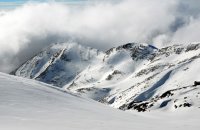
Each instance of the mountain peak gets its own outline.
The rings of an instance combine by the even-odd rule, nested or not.
[[[15,73],[16,75],[35,79],[51,84],[57,85],[58,86],[62,86],[70,81],[80,72],[86,67],[90,64],[91,60],[95,59],[97,55],[98,56],[102,53],[96,49],[93,49],[89,47],[85,47],[79,44],[75,43],[62,43],[60,44],[53,44],[49,47],[41,52],[33,58],[28,61],[19,68]]]
[[[194,87],[192,85],[194,81],[198,81],[200,78],[196,72],[199,72],[200,54],[200,43],[185,45],[172,45],[159,49],[151,45],[144,43],[129,43],[116,47],[114,47],[104,53],[100,51],[74,43],[63,43],[61,44],[54,44],[37,55],[25,63],[16,71],[16,75],[24,77],[31,78],[66,89],[109,105],[115,108],[119,108],[123,110],[131,109],[141,111],[160,109],[175,110],[184,107],[199,107],[199,91],[198,86]]]

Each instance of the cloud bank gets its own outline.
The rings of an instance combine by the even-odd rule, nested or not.
[[[165,1],[161,0],[119,0],[118,2],[108,1],[90,3],[90,4],[82,6],[72,6],[61,4],[55,2],[35,3],[28,3],[20,7],[13,10],[5,11],[0,11],[0,71],[6,72],[10,72],[45,47],[54,42],[66,42],[71,41],[90,46],[103,50],[122,44],[129,42],[146,42],[154,45],[158,47],[164,46],[170,43],[176,42],[177,43],[187,43],[199,41],[200,27],[200,1],[192,0],[169,0]]]

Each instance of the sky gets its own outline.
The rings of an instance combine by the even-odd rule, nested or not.
[[[14,9],[18,7],[23,5],[24,4],[28,2],[47,2],[51,1],[58,2],[64,4],[70,4],[74,5],[79,4],[80,6],[80,4],[84,5],[84,4],[88,3],[88,0],[4,0],[0,0],[0,10],[3,9]],[[93,0],[89,0],[90,1],[95,1]]]
[[[30,1],[26,2],[18,0],[13,1],[9,0],[0,0],[0,71],[8,73],[15,69],[24,62],[40,51],[53,43],[68,42],[75,42],[83,45],[92,47],[104,51],[112,47],[131,42],[143,42],[151,44],[159,48],[173,44],[189,44],[193,42],[200,42],[200,0],[119,0],[64,0],[60,1],[56,0],[40,1]],[[73,5],[79,5],[77,6],[71,6]]]

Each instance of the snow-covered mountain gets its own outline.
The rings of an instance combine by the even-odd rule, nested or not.
[[[34,79],[57,86],[70,91],[80,94],[109,105],[113,107],[125,110],[131,109],[139,111],[153,110],[166,109],[170,111],[173,111],[187,107],[193,107],[200,108],[200,86],[193,86],[194,81],[200,80],[200,75],[197,73],[200,72],[200,43],[194,43],[187,45],[174,45],[159,49],[145,43],[130,43],[117,47],[112,48],[105,52],[98,51],[98,50],[72,43],[64,43],[62,44],[55,44],[46,49],[28,61],[15,71],[15,75]]]
[[[38,80],[46,83],[53,84],[57,86],[61,87],[73,80],[77,74],[84,70],[87,66],[93,62],[99,61],[97,57],[102,55],[102,53],[95,49],[90,48],[88,47],[84,47],[75,43],[70,43],[68,44],[64,43],[62,44],[56,44],[52,45],[44,50],[21,66],[16,72],[16,75],[24,77]]]
[[[172,113],[163,113],[159,112],[147,113],[133,113],[123,112],[109,107],[100,103],[87,99],[78,96],[46,84],[36,81],[22,78],[0,73],[0,129],[3,130],[64,130],[108,130],[119,130],[123,129],[130,130],[134,129],[141,130],[146,130],[150,128],[156,130],[162,130],[175,129],[186,130],[190,129],[194,130],[198,130],[200,126],[199,122],[200,116],[196,113],[199,113],[200,109],[192,109],[192,111],[185,110],[176,112],[176,114]]]

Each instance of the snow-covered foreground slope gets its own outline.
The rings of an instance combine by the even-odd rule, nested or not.
[[[143,43],[130,43],[112,48],[105,52],[103,52],[76,44],[72,43],[65,43],[61,44],[57,44],[53,45],[31,59],[21,66],[15,73],[15,75],[24,77],[31,78],[63,88],[109,105],[115,108],[119,108],[123,110],[133,109],[132,110],[142,111],[162,109],[166,109],[172,111],[186,107],[191,107],[200,108],[200,86],[192,86],[195,81],[200,81],[200,43],[194,43],[186,45],[174,45],[159,49],[153,46]]]
[[[166,114],[158,111],[153,113],[149,113],[131,114],[128,112],[124,112],[114,109],[91,100],[85,99],[66,92],[64,92],[51,86],[35,81],[12,76],[0,73],[0,129],[3,130],[104,130],[119,130],[123,129],[128,130],[134,130],[132,129],[143,130],[151,129],[158,130],[166,130],[170,129],[183,130],[189,130],[187,129],[198,130],[200,126],[199,122],[200,118],[199,114],[200,110],[195,108],[191,109],[184,109],[180,111],[176,112],[169,112]]]

